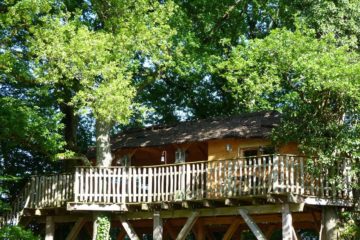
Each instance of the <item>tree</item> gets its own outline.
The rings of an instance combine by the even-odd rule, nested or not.
[[[329,169],[338,164],[342,164],[343,158],[350,158],[354,160],[351,166],[353,176],[358,176],[360,168],[359,160],[360,146],[359,138],[360,134],[359,118],[360,114],[360,60],[359,54],[346,45],[339,46],[338,41],[333,35],[329,34],[317,39],[314,31],[299,27],[295,32],[282,29],[272,31],[270,35],[263,39],[250,40],[232,49],[230,57],[218,65],[218,72],[228,80],[227,88],[238,101],[239,106],[246,111],[254,111],[266,109],[274,109],[283,113],[283,119],[281,125],[273,134],[273,138],[276,143],[297,142],[302,152],[309,156],[317,156],[322,166]],[[331,175],[333,181],[340,190],[343,182],[340,176]],[[314,174],[319,174],[320,168],[314,168]],[[358,183],[355,183],[354,188],[358,188]]]
[[[237,114],[243,111],[237,104],[236,96],[226,90],[227,80],[212,69],[222,59],[218,56],[227,57],[231,48],[238,45],[241,40],[261,39],[267,36],[272,29],[284,27],[292,32],[296,27],[296,22],[299,21],[309,28],[315,30],[315,37],[318,38],[329,33],[334,33],[339,44],[345,44],[351,41],[350,47],[358,46],[359,30],[357,23],[360,17],[359,6],[359,1],[355,0],[349,1],[281,1],[277,0],[257,1],[248,0],[244,1],[231,0],[227,1],[189,1],[177,0],[177,14],[172,18],[171,27],[177,30],[173,44],[178,51],[172,51],[174,64],[161,71],[161,75],[154,74],[157,80],[151,80],[153,75],[145,74],[138,77],[136,81],[152,84],[143,84],[143,91],[137,95],[137,99],[156,111],[147,121],[158,123],[162,122],[177,121],[181,118],[191,119],[202,118],[213,116]]]
[[[0,180],[1,184],[0,193],[0,212],[4,214],[9,208],[9,203],[18,194],[27,178],[32,174],[59,171],[54,162],[55,156],[62,148],[64,144],[61,132],[63,126],[59,123],[61,116],[54,107],[51,97],[46,93],[46,89],[35,83],[34,78],[29,68],[31,56],[26,45],[26,40],[31,24],[37,21],[37,16],[48,12],[50,4],[32,5],[30,1],[9,1],[0,3],[0,122],[1,126],[0,133],[0,161],[1,175]],[[6,230],[12,233],[18,230],[10,228]]]
[[[142,59],[151,56],[151,62],[162,62],[167,60],[166,45],[166,36],[170,36],[166,26],[167,15],[173,6],[157,3],[151,4],[145,1],[135,5],[128,3],[124,5],[118,3],[111,9],[122,11],[122,18],[115,18],[118,28],[110,27],[111,31],[107,31],[107,24],[112,24],[112,21],[103,23],[105,28],[97,30],[85,25],[80,16],[66,13],[44,18],[42,28],[35,29],[33,33],[31,50],[37,55],[34,65],[34,72],[39,83],[44,84],[54,91],[73,91],[73,96],[68,104],[73,106],[82,113],[90,113],[96,120],[96,138],[97,166],[110,166],[112,162],[112,155],[110,147],[110,131],[115,123],[124,124],[128,122],[132,112],[136,105],[132,102],[136,92],[130,82],[139,63],[138,59],[141,54]],[[102,229],[96,223],[109,227],[100,214],[95,221],[93,239],[106,239],[109,231],[100,231],[98,235],[96,229]],[[130,7],[135,7],[135,11],[127,11]],[[59,97],[58,101],[65,101]]]

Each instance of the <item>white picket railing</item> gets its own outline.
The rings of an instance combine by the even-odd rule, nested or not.
[[[103,203],[108,204],[170,202],[190,200],[236,198],[250,196],[266,196],[267,194],[288,193],[331,199],[353,199],[353,193],[351,183],[357,180],[351,174],[351,160],[345,160],[328,169],[318,164],[311,166],[318,172],[313,174],[307,166],[306,159],[302,157],[289,155],[269,155],[267,156],[254,157],[226,160],[202,161],[158,166],[124,167],[77,167],[74,174],[63,174],[47,176],[33,176],[12,204],[12,211],[2,220],[0,224],[17,224],[24,209],[37,209],[63,207],[67,202],[84,203]],[[336,176],[330,180],[330,176]]]
[[[272,193],[290,193],[311,196],[346,199],[352,198],[351,179],[350,171],[347,165],[336,166],[332,174],[343,176],[341,180],[342,188],[338,188],[339,181],[331,184],[329,180],[330,170],[324,168],[318,177],[313,177],[306,165],[304,157],[285,155],[275,155],[227,160],[205,161],[179,164],[155,166],[129,167],[77,167],[75,172],[74,197],[74,202],[95,203],[134,203],[167,202],[185,200],[194,200],[228,198],[233,198],[252,195],[257,196]]]

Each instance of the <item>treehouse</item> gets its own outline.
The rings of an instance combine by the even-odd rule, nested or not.
[[[112,234],[116,235],[116,239],[140,239],[147,235],[153,235],[153,239],[184,239],[191,234],[194,239],[247,239],[252,234],[258,239],[269,239],[276,233],[284,239],[300,239],[301,230],[311,230],[320,235],[322,239],[330,239],[334,232],[337,209],[353,207],[354,199],[351,183],[356,179],[350,174],[351,159],[342,159],[332,168],[323,168],[316,160],[302,156],[298,151],[296,142],[277,147],[271,145],[270,134],[280,121],[280,115],[275,112],[259,112],[245,115],[219,119],[203,120],[127,131],[113,138],[112,146],[113,156],[113,166],[108,168],[93,166],[79,166],[71,173],[47,176],[33,176],[13,204],[13,211],[4,219],[5,223],[26,225],[36,223],[44,227],[45,239],[91,239],[93,212],[105,212],[111,216]],[[307,167],[311,161],[316,169],[317,175]],[[70,225],[65,237],[63,228],[66,224]],[[332,176],[337,176],[336,180],[330,180]]]

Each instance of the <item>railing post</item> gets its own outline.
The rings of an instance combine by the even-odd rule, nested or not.
[[[279,178],[278,174],[279,168],[279,159],[278,155],[274,155],[273,158],[273,169],[272,173],[273,183],[273,190],[276,194],[278,191],[279,181],[278,176]]]
[[[182,173],[181,177],[182,175],[181,184],[181,200],[184,200],[186,195],[186,180],[185,182],[186,176],[186,165],[184,164],[181,165],[182,168],[181,175]]]
[[[148,178],[148,202],[152,202],[152,197],[153,193],[152,186],[152,176],[153,170],[150,166],[148,173],[149,171]]]
[[[304,158],[302,157],[300,157],[300,194],[304,194],[305,190],[304,175]]]
[[[79,198],[78,200],[79,196],[79,167],[76,167],[75,170],[74,188],[74,201],[77,202],[78,202]]]
[[[126,199],[127,191],[126,192],[127,186],[127,171],[126,167],[122,167],[122,175],[121,180],[122,184],[121,191],[122,189],[121,198],[123,200],[121,200],[124,205],[126,203]]]

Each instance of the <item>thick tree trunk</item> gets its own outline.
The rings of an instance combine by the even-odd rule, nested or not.
[[[322,226],[323,226],[321,234],[321,240],[335,240],[339,239],[338,236],[338,229],[337,227],[339,223],[339,218],[337,214],[336,208],[331,206],[324,206],[322,211]]]
[[[98,120],[96,122],[96,161],[97,165],[103,167],[107,167],[111,166],[112,160],[111,148],[110,137],[111,123],[103,122],[102,122]]]
[[[71,89],[75,89],[76,87],[71,88],[64,86],[60,84],[60,85],[56,87],[60,90],[56,94],[56,98],[63,100],[59,104],[59,108],[63,116],[61,123],[64,125],[63,134],[65,142],[66,142],[65,149],[76,153],[80,153],[79,152],[77,137],[77,130],[79,123],[79,117],[75,113],[74,107],[70,103],[73,97],[74,93]],[[79,165],[73,160],[67,160],[63,161],[64,171],[74,171],[74,166]]]
[[[97,166],[106,167],[110,167],[112,162],[111,146],[110,139],[110,132],[112,125],[106,121],[96,120],[96,162]],[[109,217],[107,218],[105,213],[100,212],[94,214],[93,233],[93,240],[109,239],[110,223]],[[104,232],[108,232],[108,236],[104,236]],[[101,237],[99,234],[97,233],[101,233]]]
[[[60,110],[64,115],[64,116],[61,122],[64,124],[64,137],[66,144],[66,149],[76,152],[77,152],[77,136],[76,132],[78,125],[78,118],[75,114],[74,109],[73,107],[64,102],[59,104]]]

